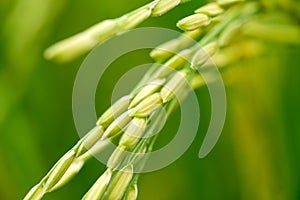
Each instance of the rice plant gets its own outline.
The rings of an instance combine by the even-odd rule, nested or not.
[[[136,168],[142,168],[147,159],[143,154],[151,151],[158,135],[150,137],[143,137],[151,134],[150,120],[153,125],[160,123],[159,108],[164,108],[169,115],[177,108],[178,102],[183,100],[190,90],[186,85],[186,80],[194,90],[206,84],[196,70],[210,66],[210,57],[222,71],[243,59],[249,59],[265,54],[264,43],[271,41],[280,42],[286,44],[300,44],[299,16],[294,15],[296,12],[292,6],[280,10],[281,1],[267,1],[218,0],[199,7],[193,13],[186,13],[186,17],[178,21],[177,26],[184,31],[183,35],[160,45],[151,51],[150,55],[158,65],[153,65],[130,94],[121,98],[112,105],[101,115],[94,128],[87,133],[73,148],[60,158],[41,181],[28,192],[25,199],[41,199],[46,193],[51,192],[67,184],[80,170],[93,154],[103,150],[108,142],[116,142],[118,146],[109,158],[106,170],[86,193],[82,199],[116,199],[132,200],[138,198],[138,181],[139,175],[134,173]],[[105,20],[82,32],[49,47],[45,52],[45,58],[62,62],[71,60],[89,51],[104,41],[125,31],[134,28],[149,17],[155,17],[163,15],[183,2],[179,0],[156,0],[148,4],[118,18]],[[281,24],[268,20],[268,17],[279,12],[288,19]],[[197,41],[202,48],[189,43],[188,37]],[[171,52],[181,52],[175,55]],[[192,62],[188,62],[189,58]]]

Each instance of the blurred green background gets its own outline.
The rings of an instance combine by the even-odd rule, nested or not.
[[[201,122],[198,135],[193,144],[181,158],[171,165],[161,170],[142,175],[139,184],[139,199],[146,200],[200,199],[217,200],[225,199],[244,200],[300,200],[300,105],[300,86],[299,81],[300,67],[300,48],[295,46],[286,46],[273,43],[268,54],[258,59],[239,63],[239,65],[224,74],[224,80],[226,84],[228,107],[226,123],[222,136],[212,153],[204,159],[198,159],[198,153],[210,118],[210,101],[206,87],[197,90],[201,111]],[[117,17],[148,2],[145,1],[123,0],[100,1],[91,0],[0,0],[0,7],[0,177],[0,199],[22,199],[30,188],[40,180],[57,160],[79,139],[72,119],[72,89],[77,71],[84,57],[68,64],[56,64],[43,59],[43,50],[53,43],[72,35],[104,19]],[[99,116],[110,104],[110,94],[116,81],[127,71],[136,65],[151,62],[145,51],[131,53],[112,65],[101,81],[96,100],[97,109]],[[79,175],[65,187],[46,196],[45,199],[79,199],[88,189],[105,169],[104,165],[93,158],[83,169]],[[175,24],[179,19],[192,13],[193,10],[204,3],[194,0],[175,9],[162,17],[149,19],[141,26],[158,26],[177,30]],[[175,132],[179,114],[175,113],[168,122],[167,133]],[[166,143],[172,135],[165,134],[159,140],[158,146]]]

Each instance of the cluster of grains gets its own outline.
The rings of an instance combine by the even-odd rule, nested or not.
[[[144,6],[133,11],[118,18],[105,20],[95,25],[84,31],[79,33],[56,44],[48,48],[45,52],[45,57],[48,59],[54,60],[62,62],[71,60],[89,51],[97,45],[101,43],[105,40],[125,31],[131,29],[135,27],[150,17],[160,16],[164,14],[181,3],[181,0],[154,0],[154,1]]]
[[[210,3],[195,10],[195,14],[185,17],[177,23],[178,27],[185,31],[183,35],[160,45],[149,54],[156,62],[131,94],[120,99],[104,112],[97,122],[95,127],[58,161],[44,178],[30,190],[25,199],[40,199],[46,194],[64,185],[74,177],[93,154],[103,150],[111,141],[118,144],[108,160],[107,169],[99,178],[82,199],[111,199],[116,200],[120,199],[129,200],[137,199],[137,176],[134,172],[136,168],[142,167],[144,159],[136,159],[137,154],[143,154],[151,151],[156,136],[149,136],[150,129],[149,122],[153,121],[152,116],[162,108],[170,112],[175,109],[179,99],[183,98],[190,88],[195,89],[205,84],[198,71],[203,68],[210,67],[213,62],[219,67],[224,67],[243,59],[260,55],[263,51],[262,40],[267,40],[266,32],[273,29],[275,34],[267,39],[289,43],[299,43],[300,39],[299,28],[290,23],[279,28],[269,23],[267,29],[263,25],[263,13],[259,2],[244,2],[240,0],[219,0],[216,2]],[[62,61],[70,60],[92,49],[96,45],[117,34],[134,27],[151,16],[160,16],[181,3],[181,0],[156,0],[140,8],[119,18],[104,21],[92,27],[87,30],[50,47],[45,54],[47,58]],[[160,119],[160,115],[155,117],[157,124]],[[193,40],[199,41],[194,46]]]

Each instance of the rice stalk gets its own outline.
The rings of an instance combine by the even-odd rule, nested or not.
[[[35,186],[30,190],[24,199],[40,199],[46,194],[66,184],[73,176],[77,174],[93,153],[100,151],[105,147],[105,142],[116,140],[118,145],[110,157],[107,170],[100,177],[86,194],[83,199],[137,199],[137,188],[136,183],[139,175],[133,173],[136,168],[142,168],[145,161],[143,154],[151,151],[158,134],[152,137],[144,137],[151,134],[151,128],[147,130],[149,121],[159,107],[164,107],[169,115],[178,105],[180,101],[187,95],[189,90],[184,83],[188,82],[194,90],[205,84],[200,74],[195,70],[204,67],[209,67],[208,59],[210,58],[220,66],[227,66],[241,59],[258,55],[262,52],[261,43],[256,41],[253,47],[253,41],[233,44],[233,38],[245,23],[253,23],[252,18],[259,10],[259,3],[250,2],[243,3],[239,0],[221,0],[198,8],[196,13],[178,22],[178,26],[187,31],[183,36],[163,44],[151,52],[150,56],[163,65],[154,65],[130,95],[123,97],[110,107],[99,119],[95,127],[58,161],[45,177]],[[104,40],[113,36],[123,31],[134,27],[149,17],[161,15],[179,4],[179,0],[157,0],[147,5],[117,19],[105,21],[83,32],[52,47],[46,51],[46,56],[52,59],[65,60],[70,60],[86,52]],[[277,30],[275,39],[287,43],[299,43],[298,29],[291,26],[292,39],[277,39],[281,36],[290,36],[281,29]],[[244,38],[260,36],[255,28],[242,30]],[[202,48],[197,45],[193,46],[187,41],[186,36],[196,39]],[[158,115],[154,123],[159,123],[162,115]],[[188,58],[192,58],[192,63],[188,63]],[[178,55],[171,53],[180,51]],[[243,51],[236,51],[236,49],[243,49]],[[116,170],[121,166],[122,170]],[[202,34],[202,38],[198,39]]]
[[[50,47],[46,50],[44,55],[46,59],[50,60],[54,60],[60,62],[66,62],[78,57],[89,51],[99,44],[108,39],[127,30],[131,29],[135,27],[147,19],[152,16],[160,16],[167,12],[178,5],[182,1],[178,0],[154,0],[154,1],[144,6],[133,11],[118,18],[105,20],[73,36],[55,44]]]
[[[126,107],[128,105],[127,98],[124,98],[116,103],[116,109],[112,108],[109,110],[99,119],[95,135],[98,137],[91,137],[92,134],[88,134],[88,136],[84,138],[72,149],[71,153],[67,153],[53,168],[39,184],[34,188],[33,192],[31,191],[24,199],[34,199],[33,196],[37,196],[35,192],[41,193],[37,198],[38,199],[42,197],[45,193],[51,191],[63,176],[70,166],[72,166],[72,161],[77,157],[81,156],[80,152],[85,153],[87,152],[83,151],[82,145],[88,141],[94,141],[90,144],[93,144],[100,136],[102,140],[111,138],[121,131],[131,121],[132,117],[145,117],[149,116],[152,112],[164,103],[172,96],[170,92],[155,93],[151,95],[143,100],[133,108],[132,108],[130,113],[126,112],[120,114]],[[174,78],[169,81],[169,86],[176,88],[180,85]],[[116,114],[112,111],[116,110]],[[115,118],[114,114],[118,115]],[[152,91],[148,93],[149,95]]]

